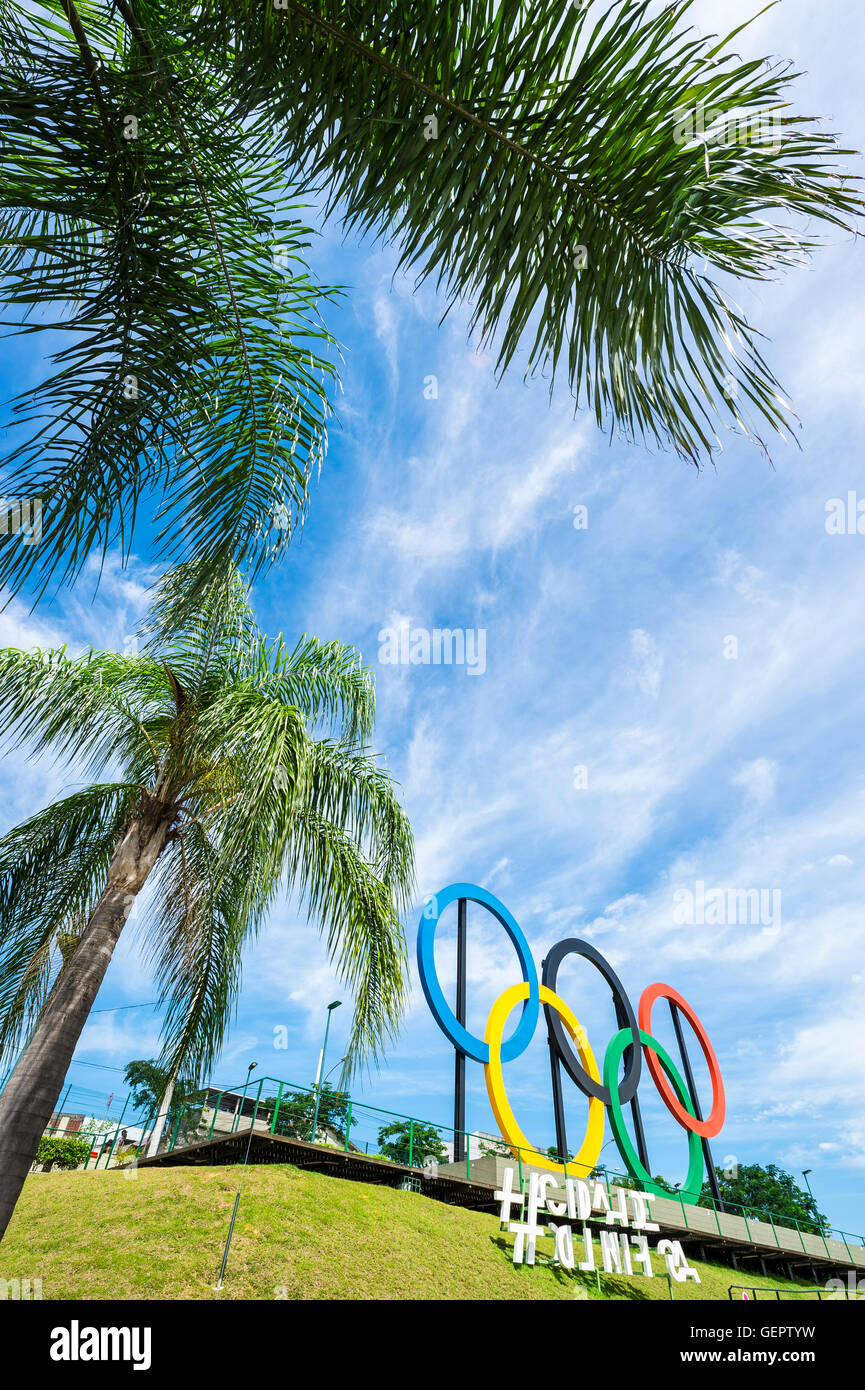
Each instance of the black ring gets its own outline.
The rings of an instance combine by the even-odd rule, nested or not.
[[[638,1024],[631,1002],[618,977],[601,953],[589,943],[575,938],[559,941],[549,952],[543,964],[542,983],[555,992],[558,969],[564,957],[573,954],[586,958],[595,965],[611,987],[614,997],[621,1006],[634,1039],[639,1039]],[[610,1088],[591,1078],[574,1055],[562,1022],[557,1013],[545,1004],[544,1008],[550,1034],[557,1053],[571,1078],[586,1095],[601,1100],[606,1107],[611,1104]],[[623,1079],[619,1087],[619,1102],[623,1105],[633,1100],[640,1078],[642,1062],[642,1048],[633,1044]]]

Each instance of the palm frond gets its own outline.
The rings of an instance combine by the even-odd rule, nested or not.
[[[375,874],[391,895],[398,911],[408,906],[414,884],[413,840],[393,781],[387,772],[376,764],[366,751],[325,740],[317,740],[309,750],[308,788],[305,805],[309,812],[320,819],[339,826],[368,857]]]
[[[314,284],[304,258],[310,234],[272,159],[272,144],[231,117],[206,74],[197,75],[177,34],[181,7],[146,6],[135,36],[111,19],[107,6],[40,0],[3,31],[4,47],[11,57],[0,92],[0,288],[12,334],[50,334],[53,371],[11,401],[12,446],[5,462],[4,491],[44,502],[40,545],[2,547],[0,581],[15,590],[28,581],[40,594],[49,581],[72,582],[91,553],[104,554],[116,543],[128,557],[142,508],[154,515],[157,556],[195,556],[206,573],[237,560],[254,572],[282,552],[306,511],[309,478],[322,461],[334,368],[320,306],[336,292]]]
[[[156,584],[148,614],[140,629],[146,651],[155,658],[169,663],[188,692],[202,692],[209,675],[217,686],[227,684],[248,662],[248,652],[258,646],[260,635],[250,602],[248,588],[233,565],[213,572],[206,563],[192,560],[171,568]]]
[[[0,734],[17,741],[26,741],[35,752],[50,749],[67,757],[84,759],[86,767],[97,776],[117,755],[158,766],[158,751],[147,728],[167,713],[171,700],[171,688],[162,665],[146,657],[92,651],[73,659],[67,656],[65,648],[43,651],[0,650]]]
[[[797,75],[786,62],[745,60],[735,54],[736,31],[719,41],[683,27],[691,3],[660,7],[649,0],[562,5],[559,0],[470,0],[432,7],[423,0],[285,0],[264,7],[250,0],[204,0],[199,23],[198,51],[230,55],[233,87],[246,83],[244,112],[279,123],[285,164],[326,188],[329,208],[350,228],[383,235],[399,246],[401,264],[435,280],[450,306],[465,297],[472,305],[471,329],[497,345],[499,372],[520,358],[527,373],[564,374],[578,404],[592,408],[599,426],[673,448],[696,462],[713,453],[722,427],[741,431],[764,446],[765,430],[785,433],[794,417],[760,347],[760,336],[731,297],[737,280],[764,280],[805,259],[814,246],[810,221],[847,231],[863,210],[856,181],[841,167],[846,151],[811,117],[792,114],[788,94]],[[725,139],[686,134],[689,112],[696,128],[701,114],[718,112]]]
[[[151,909],[150,957],[155,968],[163,1015],[161,1062],[170,1074],[182,1074],[195,1079],[208,1074],[217,1059],[233,1015],[240,986],[242,948],[250,933],[250,921],[236,908],[243,899],[242,887],[231,873],[221,876],[217,887],[212,872],[213,849],[198,822],[189,822],[159,865]]]
[[[311,918],[320,924],[332,961],[341,979],[351,988],[354,998],[354,1010],[343,1075],[347,1078],[361,1066],[379,1058],[388,1040],[395,1037],[407,999],[407,958],[404,934],[390,895],[352,839],[341,827],[313,814],[301,814],[294,820],[287,856],[287,872]]]
[[[260,686],[266,693],[296,707],[315,725],[320,722],[337,730],[349,742],[366,739],[372,731],[375,718],[375,686],[371,671],[363,667],[358,649],[335,641],[324,643],[313,637],[304,636],[290,652],[282,636],[266,650],[266,659],[271,673],[262,675]]]

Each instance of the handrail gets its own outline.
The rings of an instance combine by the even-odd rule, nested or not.
[[[826,1289],[816,1285],[800,1289],[786,1287],[782,1289],[767,1286],[745,1285],[729,1285],[728,1290],[728,1300],[733,1301],[733,1291],[741,1291],[754,1294],[754,1301],[758,1301],[759,1294],[774,1294],[777,1301],[781,1301],[781,1294],[793,1297],[811,1295],[816,1293],[818,1301],[822,1301],[823,1294],[830,1298],[835,1296],[827,1293]],[[843,1290],[845,1300],[846,1302],[848,1290]]]
[[[865,1236],[833,1228],[824,1231],[818,1222],[803,1222],[770,1210],[750,1207],[724,1199],[720,1204],[712,1197],[689,1193],[687,1189],[680,1189],[664,1195],[681,1204],[683,1224],[686,1230],[695,1230],[688,1222],[686,1206],[705,1203],[705,1209],[714,1209],[718,1234],[722,1235],[720,1214],[741,1215],[749,1238],[754,1239],[748,1225],[749,1220],[771,1224],[777,1248],[782,1249],[777,1229],[796,1231],[804,1253],[808,1253],[801,1226],[822,1241],[828,1259],[834,1258],[828,1248],[827,1238],[840,1237],[851,1263],[856,1264],[848,1242],[848,1237],[861,1250],[865,1245]],[[175,1144],[184,1112],[208,1108],[208,1096],[216,1095],[207,1139],[212,1138],[222,1096],[240,1097],[240,1105],[232,1117],[239,1127],[246,1100],[250,1100],[254,1127],[260,1110],[264,1110],[270,1133],[274,1133],[280,1108],[286,1091],[314,1096],[316,1088],[268,1076],[260,1078],[255,1099],[244,1094],[244,1081],[235,1086],[218,1088],[208,1084],[197,1089],[182,1110],[171,1141],[171,1148]],[[445,1134],[460,1135],[466,1140],[465,1153],[466,1179],[471,1180],[470,1140],[489,1143],[489,1136],[394,1111],[354,1099],[346,1093],[336,1093],[346,1097],[345,1153],[349,1151],[351,1121],[363,1114],[380,1115],[409,1122],[409,1164],[400,1166],[415,1166],[415,1125],[421,1125]],[[532,1158],[546,1160],[547,1156],[534,1147],[522,1148],[502,1141],[502,1147],[515,1156],[518,1164],[520,1191],[524,1189],[524,1166],[532,1167]],[[610,1187],[618,1182],[628,1187],[633,1180],[628,1175],[612,1172],[598,1163],[593,1171],[601,1176],[610,1199]],[[262,1089],[270,1081],[277,1089],[277,1095],[262,1098]],[[120,1128],[119,1124],[106,1163],[110,1161]],[[687,1195],[698,1195],[698,1203],[684,1203]],[[143,1133],[133,1160],[137,1160],[143,1138]],[[563,1160],[564,1167],[575,1162],[572,1158]],[[91,1137],[106,1138],[109,1132]],[[86,1138],[87,1133],[68,1136]],[[268,1112],[268,1105],[273,1105],[273,1113]]]

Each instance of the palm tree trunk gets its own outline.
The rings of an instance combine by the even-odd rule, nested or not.
[[[7,1226],[49,1120],[58,1099],[71,1059],[131,908],[165,846],[170,824],[166,809],[149,797],[150,806],[128,826],[115,850],[104,887],[73,956],[66,962],[27,1046],[0,1098],[0,1240]]]
[[[173,1075],[168,1081],[153,1128],[147,1150],[147,1157],[156,1156],[170,1108],[175,1085],[175,1079]]]

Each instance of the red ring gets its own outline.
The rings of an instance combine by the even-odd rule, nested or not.
[[[704,1138],[710,1138],[718,1134],[724,1123],[726,1105],[724,1088],[718,1061],[700,1020],[692,1008],[676,990],[662,983],[656,983],[646,987],[641,996],[638,1011],[639,1029],[651,1034],[651,1014],[654,1003],[659,997],[671,1000],[687,1018],[697,1037],[709,1070],[713,1093],[712,1111],[707,1119],[699,1121],[688,1113],[675,1096],[655,1054],[648,1047],[644,1048],[649,1069],[666,1107],[682,1127]]]

